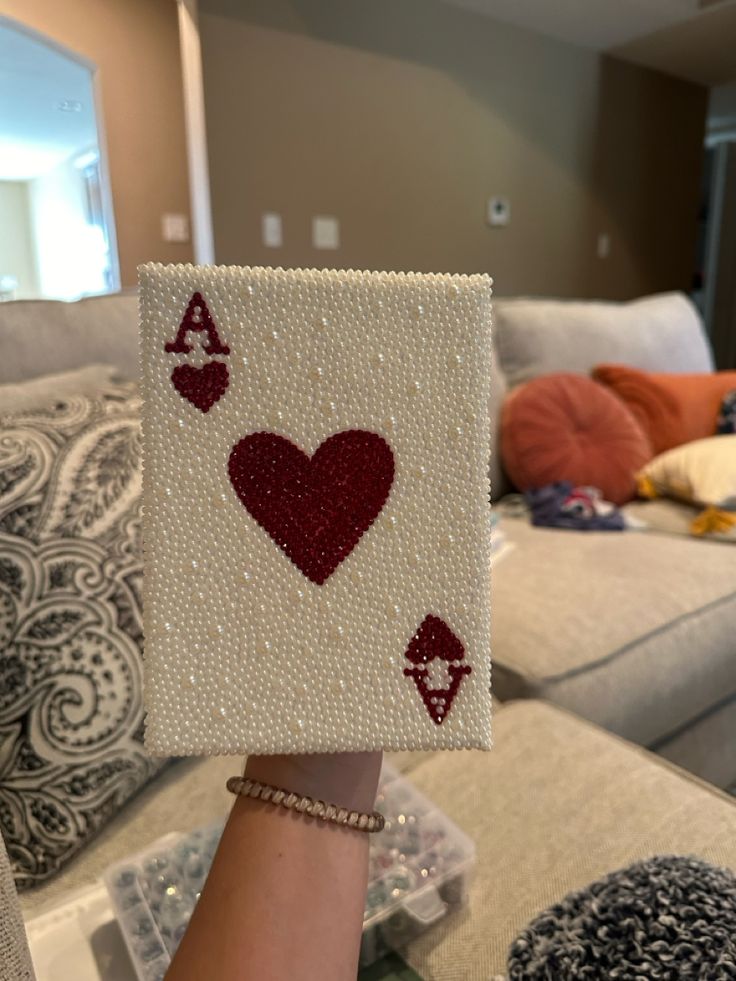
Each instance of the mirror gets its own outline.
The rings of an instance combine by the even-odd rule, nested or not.
[[[110,191],[100,138],[94,65],[6,18],[0,18],[0,300],[39,298],[73,299],[119,289],[119,277]]]

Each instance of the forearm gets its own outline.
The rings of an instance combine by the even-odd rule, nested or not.
[[[167,976],[168,981],[198,981],[206,976],[221,981],[355,981],[367,876],[369,835],[312,819],[260,801],[238,797],[233,808],[201,898]],[[372,810],[380,766],[380,754],[346,754],[320,757],[262,757],[249,759],[245,775],[259,781],[362,811]]]

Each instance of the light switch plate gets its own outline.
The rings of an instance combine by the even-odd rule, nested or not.
[[[339,248],[339,222],[337,218],[333,216],[314,216],[312,220],[312,238],[314,247],[321,249],[335,249]]]
[[[164,241],[168,242],[187,243],[190,239],[189,220],[185,214],[179,213],[164,213],[162,216],[162,237]]]
[[[283,236],[281,214],[268,212],[262,214],[262,239],[265,246],[271,248],[280,248],[283,244]]]

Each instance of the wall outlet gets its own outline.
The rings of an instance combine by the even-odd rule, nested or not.
[[[487,206],[487,221],[490,226],[495,227],[502,227],[506,226],[510,223],[511,215],[511,207],[509,198],[495,196],[488,199]]]
[[[165,242],[185,243],[190,241],[189,221],[187,215],[179,213],[163,213],[161,221],[162,237]]]
[[[271,248],[280,248],[283,244],[282,220],[280,214],[268,212],[262,214],[262,239],[264,246]]]
[[[335,249],[339,248],[339,222],[337,218],[332,216],[314,216],[312,220],[312,240],[314,248],[323,249]]]
[[[597,257],[600,259],[605,259],[609,257],[611,248],[610,235],[604,232],[598,234],[597,245]]]

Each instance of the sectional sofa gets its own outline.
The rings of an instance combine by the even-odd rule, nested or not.
[[[653,526],[647,532],[583,533],[532,528],[524,519],[503,517],[506,533],[516,546],[493,573],[493,687],[496,700],[495,749],[489,754],[405,754],[394,760],[477,841],[478,864],[468,912],[421,938],[405,953],[410,963],[430,979],[487,979],[503,972],[508,942],[533,914],[565,893],[616,867],[657,852],[686,852],[736,869],[736,805],[721,789],[736,785],[736,548],[689,539],[677,511],[659,503],[631,506]],[[498,447],[497,419],[505,391],[529,379],[555,370],[589,372],[595,363],[617,361],[658,371],[709,371],[714,366],[698,315],[685,296],[673,294],[622,304],[513,299],[496,301],[491,478],[494,501],[510,491]],[[0,385],[94,363],[114,364],[128,378],[137,375],[137,302],[133,293],[69,303],[27,301],[0,305]],[[32,918],[72,890],[94,881],[108,864],[168,831],[204,825],[229,807],[224,781],[239,765],[228,758],[177,762],[151,781],[55,879],[21,897],[25,915]]]

